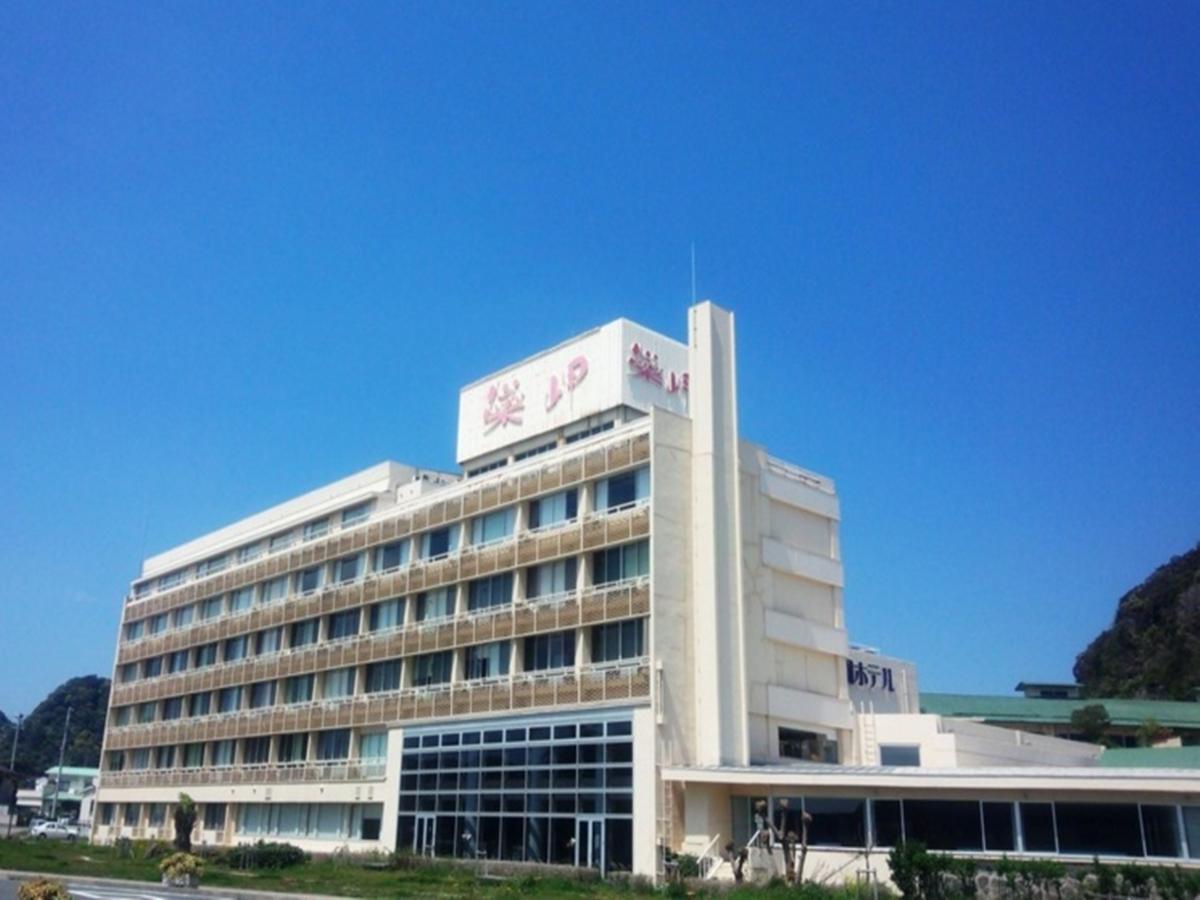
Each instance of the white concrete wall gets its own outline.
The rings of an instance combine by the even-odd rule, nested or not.
[[[1099,746],[933,715],[877,714],[873,717],[873,730],[877,744],[919,746],[921,767],[938,768],[958,768],[988,766],[1094,766],[1103,749]]]

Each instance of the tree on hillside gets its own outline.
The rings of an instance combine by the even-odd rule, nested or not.
[[[64,765],[98,767],[110,687],[110,681],[95,674],[70,679],[51,692],[22,722],[15,769],[24,776],[34,776],[57,764],[68,706],[72,708],[71,725],[64,760]],[[4,749],[2,764],[7,766],[16,724],[5,720],[0,722],[0,747]]]
[[[1106,743],[1105,738],[1106,733],[1111,723],[1111,719],[1107,710],[1103,704],[1090,704],[1072,711],[1070,722],[1072,729],[1090,743]]]

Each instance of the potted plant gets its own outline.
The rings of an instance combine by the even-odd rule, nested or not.
[[[184,852],[177,852],[163,859],[159,866],[163,884],[172,887],[197,887],[203,870],[203,861],[198,857],[192,854]]]

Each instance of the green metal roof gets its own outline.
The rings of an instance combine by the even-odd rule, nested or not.
[[[1107,748],[1099,759],[1099,766],[1118,768],[1179,768],[1200,769],[1200,746],[1187,746],[1183,747],[1137,748]]]
[[[980,695],[920,692],[921,712],[954,717],[980,719],[988,722],[1068,724],[1073,711],[1092,704],[1104,704],[1113,725],[1136,727],[1151,718],[1165,727],[1200,729],[1200,702],[1137,700],[1108,698],[1066,699],[1047,699],[990,695]]]

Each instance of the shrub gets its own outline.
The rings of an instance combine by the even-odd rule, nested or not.
[[[260,840],[256,843],[241,845],[226,851],[222,860],[228,867],[243,869],[282,869],[306,862],[307,856],[299,847],[287,843],[267,842]]]
[[[699,866],[699,859],[695,855],[687,854],[679,854],[674,857],[677,867],[677,871],[680,877],[687,878],[697,877],[700,873]]]
[[[159,866],[160,872],[165,876],[172,879],[189,877],[194,876],[198,877],[202,874],[204,866],[203,860],[192,854],[184,852],[177,852],[162,860]]]
[[[132,859],[134,850],[132,840],[127,837],[119,837],[115,843],[115,849],[119,859]]]
[[[37,878],[20,884],[17,893],[18,900],[71,900],[71,894],[64,885],[60,882],[44,878]]]

